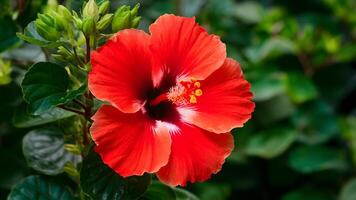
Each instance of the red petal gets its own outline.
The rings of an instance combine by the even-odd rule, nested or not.
[[[93,139],[97,145],[96,150],[100,155],[104,163],[106,164],[119,174],[124,177],[135,175],[141,175],[146,172],[153,173],[157,171],[163,166],[167,164],[170,155],[171,139],[168,130],[164,124],[158,122],[156,123],[140,112],[131,114],[123,113],[111,106],[103,105],[97,112],[93,118],[94,122],[90,130]]]
[[[212,173],[217,173],[221,168],[226,158],[231,152],[234,146],[233,138],[230,133],[215,134],[202,129],[196,126],[182,123],[178,125],[179,130],[171,134],[172,141],[171,154],[168,164],[160,169],[157,174],[158,178],[165,183],[174,186],[180,185],[185,186],[187,182],[205,181],[205,180],[209,179]]]
[[[156,63],[153,68],[153,75],[154,83],[157,84],[161,81],[163,75],[169,76],[174,78],[178,77],[192,77],[198,79],[204,79],[221,66],[226,58],[226,49],[224,43],[221,42],[219,37],[214,35],[210,35],[200,26],[196,23],[194,18],[186,18],[167,14],[160,17],[150,26],[151,38],[151,49],[155,58]]]
[[[250,84],[244,79],[239,63],[231,59],[226,59],[225,64],[206,79],[201,82],[201,88],[203,92],[202,96],[198,97],[197,104],[195,104],[193,108],[179,108],[178,111],[182,116],[183,120],[196,125],[209,131],[217,133],[222,133],[227,132],[236,127],[242,127],[245,122],[251,118],[251,114],[254,109],[254,104],[251,100],[253,96],[250,90]]]
[[[151,55],[148,46],[150,36],[142,31],[130,29],[119,32],[105,44],[100,48],[92,53],[91,58],[92,69],[89,75],[89,87],[94,96],[102,100],[110,102],[114,106],[126,113],[131,113],[136,112],[141,108],[148,90],[152,88],[151,67]]]

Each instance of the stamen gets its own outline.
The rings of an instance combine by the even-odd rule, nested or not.
[[[194,79],[189,80],[191,81],[181,81],[175,86],[170,89],[167,95],[168,100],[172,102],[177,105],[185,105],[190,104],[188,103],[194,104],[198,102],[198,97],[200,97],[203,93],[203,91],[199,88],[201,87],[201,83]]]
[[[201,89],[197,89],[196,91],[195,89],[195,96],[201,96],[203,93]]]
[[[175,86],[171,88],[170,88],[169,92],[162,94],[158,96],[154,99],[149,102],[152,106],[158,105],[160,103],[168,100],[177,105],[181,105],[194,104],[198,102],[198,97],[203,96],[203,92],[201,88],[200,90],[201,84],[202,83],[194,79],[189,80],[191,81],[181,81]]]
[[[192,103],[197,103],[197,99],[196,96],[192,95],[188,95],[190,96],[190,98],[189,102]]]

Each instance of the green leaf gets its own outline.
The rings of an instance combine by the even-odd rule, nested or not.
[[[256,118],[260,124],[266,125],[279,121],[288,117],[292,115],[295,109],[293,105],[285,94],[281,94],[279,95],[274,97],[266,101],[261,102],[257,102],[256,106],[255,115],[255,120]]]
[[[335,60],[338,62],[347,62],[351,61],[355,58],[356,54],[356,45],[354,44],[347,44],[337,52],[335,56]]]
[[[207,200],[228,200],[231,194],[231,187],[229,184],[223,183],[217,183],[206,182],[202,183],[198,183],[194,184],[194,191],[200,199]]]
[[[43,128],[34,130],[25,135],[23,139],[23,153],[26,159],[29,166],[38,171],[44,174],[51,175],[56,175],[64,171],[64,167],[67,162],[71,162],[75,164],[80,163],[81,157],[65,151],[64,146],[64,139],[63,137],[64,133],[60,129],[53,127],[49,128]]]
[[[281,154],[289,148],[291,144],[295,141],[297,135],[296,131],[292,128],[288,127],[277,127],[270,129],[268,129],[252,136],[248,142],[246,147],[245,152],[250,155],[258,156],[269,159],[273,158]]]
[[[41,62],[33,65],[26,74],[22,83],[24,98],[30,105],[32,112],[37,115],[53,107],[62,103],[61,99],[66,96],[67,89],[69,85],[69,80],[67,72],[65,68],[53,63],[45,62]]]
[[[139,198],[147,189],[151,181],[151,178],[149,174],[145,174],[142,176],[133,176],[126,178],[120,176],[102,162],[98,154],[92,151],[88,155],[84,160],[82,166],[80,177],[81,186],[83,191],[94,199],[97,200],[130,200]]]
[[[346,183],[343,187],[340,194],[338,199],[341,200],[355,200],[356,198],[356,178],[354,178]]]
[[[22,83],[24,98],[30,105],[31,112],[36,115],[38,115],[58,105],[67,103],[71,100],[76,98],[85,92],[86,86],[84,85],[75,90],[69,90],[70,86],[69,76],[65,68],[56,64],[48,62],[41,62],[33,65],[26,74]]]
[[[16,32],[18,29],[16,26],[16,24],[12,19],[8,17],[4,17],[0,16],[0,53],[18,45],[21,44],[21,41],[15,36]]]
[[[277,57],[288,54],[292,54],[296,53],[296,48],[294,44],[291,40],[285,38],[279,37],[272,37],[263,42],[261,45],[253,46],[247,48],[246,53],[245,51],[247,57],[248,57],[251,62],[256,63],[260,62],[266,59],[276,58]]]
[[[253,82],[252,87],[252,91],[254,95],[254,100],[257,101],[265,101],[270,99],[284,92],[285,90],[285,78],[286,78],[285,74],[281,73],[269,73],[269,74],[262,76],[264,77],[260,77],[255,81]]]
[[[58,108],[53,108],[39,115],[32,115],[28,110],[27,104],[23,104],[17,107],[16,106],[15,112],[13,118],[13,123],[15,127],[21,128],[25,128],[40,125],[45,124],[73,116],[74,114],[75,113],[71,112]]]
[[[337,123],[337,119],[331,106],[322,101],[317,101],[319,102],[314,102],[300,106],[298,110],[294,113],[292,117],[292,121],[299,131],[298,140],[306,144],[313,145],[322,143],[327,141],[337,134],[339,133],[339,128]]]
[[[40,62],[44,60],[45,60],[45,56],[42,50],[39,46],[36,46],[29,44],[26,43],[17,48],[13,49],[9,51],[4,52],[4,57],[8,58],[10,60],[20,60],[24,62],[25,63],[33,63]],[[12,70],[16,71],[16,66],[12,65]],[[25,71],[27,71],[24,69],[20,69]]]
[[[248,1],[244,2],[236,3],[235,10],[235,16],[243,22],[249,24],[254,24],[260,22],[263,17],[263,9],[261,5],[259,3],[250,1]]]
[[[176,200],[176,195],[174,189],[169,186],[163,184],[158,181],[154,181],[149,187],[142,198],[140,199],[147,200]]]
[[[33,20],[32,22],[28,24],[24,31],[24,33],[16,33],[17,36],[21,39],[32,44],[34,44],[42,47],[53,48],[60,46],[64,44],[64,42],[55,42],[46,40],[46,39],[39,35],[36,29],[35,23]]]
[[[289,96],[293,102],[298,103],[303,103],[310,100],[314,99],[318,96],[318,92],[315,86],[311,80],[304,75],[300,73],[290,73],[288,74],[287,83],[287,91]]]
[[[350,117],[342,118],[340,120],[341,132],[345,142],[347,142],[348,147],[349,146],[352,156],[353,160],[356,160],[356,136],[355,132],[356,128],[356,117],[354,116],[348,116]]]
[[[288,162],[290,166],[295,170],[302,173],[310,173],[318,171],[327,170],[341,170],[345,169],[347,165],[345,160],[341,152],[335,149],[329,147],[317,146],[302,146],[295,149],[290,153]]]
[[[67,188],[57,183],[52,180],[49,180],[43,177],[37,176],[29,176],[20,182],[16,185],[14,187],[8,197],[8,200],[45,200],[74,200],[74,198],[70,192]]]
[[[25,177],[27,173],[28,169],[25,162],[22,157],[21,154],[17,153],[17,148],[11,149],[8,147],[5,148],[0,148],[0,163],[7,163],[0,166],[0,188],[2,188],[11,189],[13,185],[17,183]],[[15,146],[15,143],[11,145]]]
[[[178,188],[174,188],[176,196],[176,200],[199,200],[199,198],[192,193],[184,189],[180,188],[176,187]]]
[[[303,189],[294,190],[288,193],[282,197],[282,200],[328,200],[332,199],[330,196],[324,193],[318,189],[319,190],[315,189],[314,190],[309,188],[301,188]]]

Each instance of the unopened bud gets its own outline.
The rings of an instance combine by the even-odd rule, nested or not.
[[[140,5],[138,2],[130,12],[131,16],[133,17],[137,16],[139,7],[140,7]]]
[[[56,0],[48,0],[47,3],[47,4],[44,9],[44,13],[47,13],[51,11],[52,10],[56,10],[56,9],[58,5],[58,1]]]
[[[47,25],[54,25],[54,20],[50,15],[46,14],[39,14],[37,15],[39,19]]]
[[[114,16],[114,18],[112,24],[112,29],[114,32],[118,32],[117,31],[125,29],[130,27],[130,14],[131,13],[127,12],[125,13],[124,13],[119,16],[118,15]]]
[[[138,16],[134,18],[131,22],[131,28],[137,28],[140,22],[141,18],[142,17]]]
[[[74,165],[74,164],[70,162],[66,162],[68,163],[65,163],[63,170],[70,176],[75,178],[79,178],[80,175],[78,171]]]
[[[118,9],[115,13],[112,23],[112,30],[115,32],[125,29],[130,28],[135,28],[137,27],[140,20],[140,17],[137,17],[138,10],[140,5],[138,4],[136,4],[136,5],[131,11],[129,6],[123,6]]]
[[[98,7],[95,1],[96,0],[89,0],[86,4],[83,10],[83,17],[86,18],[90,18],[94,19],[94,22],[98,22],[97,21],[99,17],[99,12]]]
[[[83,21],[80,19],[75,11],[73,11],[73,17],[75,24],[77,27],[77,28],[81,30],[82,29]]]
[[[83,25],[82,29],[85,35],[88,36],[94,34],[96,31],[96,24],[93,18],[86,18],[85,20],[84,18]]]
[[[108,1],[106,1],[102,3],[99,7],[99,15],[103,15],[106,14],[110,6],[110,2]]]
[[[62,30],[66,29],[67,25],[68,27],[68,23],[67,21],[63,16],[56,12],[52,11],[51,14],[54,18],[55,20],[55,24],[57,28],[57,29]]]
[[[12,78],[11,80],[11,63],[9,61],[5,61],[0,58],[0,85],[5,85],[11,82]]]
[[[67,58],[72,57],[72,54],[69,50],[62,46],[61,46],[59,47],[58,48],[58,52],[57,50],[58,54],[65,56],[63,57],[69,57]]]
[[[113,14],[107,14],[103,16],[100,20],[97,25],[97,29],[100,31],[101,31],[107,28],[110,24],[112,20],[113,16]]]
[[[70,11],[65,7],[61,5],[59,5],[57,9],[57,12],[63,17],[67,20],[70,21],[72,19],[72,15]]]
[[[52,57],[56,60],[62,62],[67,62],[68,60],[61,55],[59,54],[52,54]]]
[[[35,23],[37,32],[44,38],[50,41],[55,41],[59,39],[60,35],[60,33],[52,26],[50,26],[46,24],[40,19],[36,19]]]
[[[47,2],[47,6],[50,6],[54,8],[57,6],[58,6],[58,1],[56,0],[48,0]]]
[[[72,153],[77,155],[81,155],[81,151],[79,147],[80,146],[78,146],[74,144],[65,144],[64,149],[65,147],[65,150]]]

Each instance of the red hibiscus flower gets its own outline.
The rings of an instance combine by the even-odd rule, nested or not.
[[[231,152],[234,146],[233,137],[229,131],[235,127],[241,127],[249,119],[254,108],[254,104],[251,100],[250,84],[244,79],[238,62],[226,57],[226,48],[217,36],[208,34],[203,28],[196,23],[194,18],[188,18],[171,15],[162,15],[150,27],[150,36],[142,31],[133,29],[120,31],[98,50],[93,52],[91,61],[92,69],[89,75],[89,87],[94,96],[111,104],[102,106],[93,117],[94,122],[90,130],[92,137],[96,144],[96,149],[105,163],[120,175],[124,177],[146,173],[157,173],[158,178],[164,183],[174,186],[179,185],[184,186],[188,182],[203,181],[220,170],[225,159]]]

